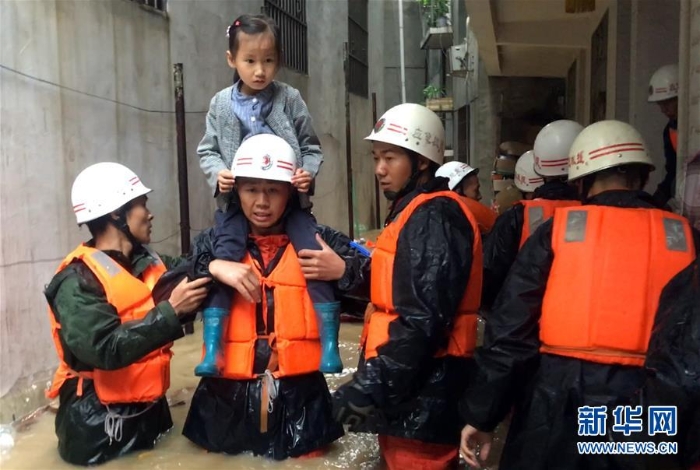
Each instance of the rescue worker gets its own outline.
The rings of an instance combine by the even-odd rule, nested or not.
[[[678,96],[679,83],[678,68],[676,64],[661,66],[650,78],[648,102],[657,103],[662,113],[669,119],[663,131],[665,166],[666,173],[654,193],[654,197],[660,207],[664,205],[675,195],[675,186],[677,162],[677,130]]]
[[[521,156],[516,164],[515,173],[515,186],[520,190],[523,195],[522,200],[529,201],[534,199],[534,194],[535,190],[544,184],[544,178],[535,172],[534,167],[534,154],[531,150],[526,152]]]
[[[468,393],[462,409],[466,424],[462,434],[461,450],[469,464],[479,466],[475,448],[481,445],[480,460],[489,458],[492,431],[516,405],[499,468],[505,470],[523,467],[524,461],[531,470],[555,468],[582,469],[634,468],[634,458],[626,456],[579,454],[576,441],[614,441],[612,410],[619,404],[626,404],[645,381],[644,360],[661,291],[671,278],[694,261],[699,240],[684,217],[656,209],[650,196],[641,191],[654,167],[641,135],[628,124],[617,121],[601,121],[587,127],[578,135],[569,152],[569,180],[575,183],[585,205],[556,209],[554,217],[544,223],[531,235],[518,255],[486,325],[484,346],[476,353],[480,376]],[[606,406],[608,426],[595,426],[598,435],[580,437],[579,406]]]
[[[390,109],[379,119],[367,140],[371,141],[376,175],[386,198],[391,202],[390,211],[372,254],[371,271],[371,302],[363,336],[363,355],[357,373],[334,394],[334,409],[338,420],[351,426],[350,431],[378,432],[380,451],[389,468],[447,468],[457,462],[460,427],[458,416],[458,400],[466,386],[476,339],[477,314],[481,287],[481,240],[476,220],[459,195],[447,189],[446,179],[433,177],[443,160],[445,137],[443,125],[435,113],[418,104],[401,104]]]
[[[491,307],[502,286],[519,250],[530,235],[541,223],[551,218],[556,208],[580,204],[575,189],[568,185],[566,181],[569,160],[568,153],[572,143],[583,128],[580,124],[569,120],[559,120],[546,125],[537,135],[533,149],[534,163],[533,171],[542,177],[544,184],[536,188],[531,199],[518,202],[497,218],[493,229],[484,246],[484,287],[482,295],[482,308],[486,311]],[[516,187],[519,179],[516,175]]]
[[[448,179],[448,188],[461,196],[463,201],[472,212],[478,223],[482,236],[489,233],[496,219],[496,215],[494,211],[479,202],[482,198],[480,191],[480,185],[478,177],[479,170],[461,162],[453,161],[444,164],[438,169],[435,175],[437,177],[443,177]]]
[[[153,216],[147,208],[147,194],[151,192],[132,171],[120,164],[104,162],[92,165],[78,175],[72,187],[72,202],[78,225],[86,224],[93,238],[75,249],[64,259],[45,291],[49,307],[53,340],[59,357],[59,366],[47,394],[50,399],[61,397],[55,423],[59,454],[63,460],[76,465],[92,465],[102,463],[132,451],[153,448],[159,436],[173,426],[165,394],[169,386],[170,348],[174,340],[183,336],[182,322],[184,315],[194,311],[206,296],[209,279],[204,278],[191,282],[183,279],[164,300],[155,304],[151,293],[160,276],[179,261],[157,255],[149,246]]]
[[[239,197],[242,211],[250,228],[246,253],[241,263],[215,259],[208,264],[213,278],[236,289],[226,321],[218,324],[217,337],[223,338],[222,377],[203,377],[194,394],[183,432],[188,439],[209,451],[236,454],[247,452],[277,460],[294,457],[323,455],[324,448],[343,435],[342,426],[333,419],[331,397],[324,376],[319,370],[323,344],[337,343],[337,336],[331,341],[321,341],[338,332],[337,328],[321,328],[324,318],[318,318],[306,288],[306,280],[296,253],[285,231],[286,219],[296,198],[291,183],[297,165],[294,149],[280,137],[269,134],[260,134],[243,141],[234,158],[232,172],[237,176],[234,189]]]
[[[693,470],[700,470],[700,448],[697,444],[700,440],[700,359],[698,353],[700,349],[700,258],[696,257],[695,262],[679,273],[667,284],[662,293],[649,344],[645,365],[649,374],[643,389],[635,397],[631,404],[635,406],[643,405],[670,406],[677,406],[677,433],[673,440],[679,443],[679,451],[677,456],[660,457],[653,468],[662,468],[667,469],[679,466]],[[668,440],[669,436],[660,433],[659,439]]]

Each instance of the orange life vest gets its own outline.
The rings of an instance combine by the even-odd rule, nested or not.
[[[669,128],[669,136],[672,146],[673,150],[677,153],[677,148],[678,134],[677,129],[675,129]]]
[[[79,377],[78,396],[82,396],[82,383],[84,379],[92,379],[97,396],[102,404],[151,402],[164,396],[170,384],[170,373],[171,343],[148,354],[127,367],[115,370],[99,370],[76,372],[69,367],[64,360],[64,353],[59,336],[61,326],[50,306],[49,313],[53,339],[60,361],[50,388],[46,393],[47,397],[52,399],[57,397],[64,382],[71,378]],[[108,301],[116,310],[122,323],[143,318],[155,306],[151,294],[153,288],[160,277],[167,269],[155,252],[149,251],[155,260],[143,273],[142,280],[135,277],[104,252],[81,244],[63,260],[57,271],[57,274],[76,259],[80,260],[91,270],[103,287]]]
[[[478,225],[481,235],[485,235],[490,232],[495,222],[497,214],[493,209],[473,199],[463,196],[462,200],[472,213]]]
[[[582,202],[574,200],[554,200],[537,198],[532,200],[525,200],[518,202],[524,206],[524,220],[520,242],[521,249],[525,242],[536,229],[543,223],[548,220],[554,215],[555,209],[559,208],[575,206],[580,206]]]
[[[636,209],[596,206],[558,209],[554,217],[552,244],[554,257],[544,297],[540,322],[541,352],[576,358],[599,363],[643,366],[661,291],[670,279],[696,259],[690,225],[684,217],[655,209]]]
[[[235,294],[224,338],[224,359],[223,376],[232,379],[252,379],[259,375],[254,372],[256,341],[267,341],[272,349],[272,356],[267,368],[277,377],[298,375],[318,371],[321,357],[321,348],[317,323],[312,301],[307,291],[306,282],[293,245],[288,243],[278,263],[268,275],[264,275],[260,267],[248,253],[242,262],[252,267],[263,288],[262,302],[258,304],[249,302]]]
[[[394,221],[387,226],[378,237],[375,249],[372,254],[371,273],[371,300],[373,307],[364,335],[365,351],[365,358],[369,359],[378,355],[377,349],[389,341],[389,324],[399,317],[393,303],[393,269],[399,235],[412,214],[419,206],[435,198],[448,198],[456,201],[469,221],[474,233],[474,243],[472,249],[472,262],[468,285],[460,303],[453,327],[449,334],[448,346],[437,353],[436,357],[446,356],[471,357],[476,346],[477,324],[477,317],[481,294],[483,262],[482,244],[477,222],[471,212],[456,193],[444,191],[432,193],[419,195],[413,199]]]

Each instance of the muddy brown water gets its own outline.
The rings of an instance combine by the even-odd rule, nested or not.
[[[171,388],[168,394],[174,425],[170,432],[163,436],[152,451],[138,451],[100,466],[99,469],[150,469],[154,470],[231,468],[240,469],[331,469],[335,468],[372,469],[382,469],[376,437],[372,435],[348,433],[333,445],[323,457],[303,460],[289,459],[280,463],[246,454],[234,456],[210,453],[195,445],[181,435],[182,428],[193,392],[199,380],[192,372],[201,357],[201,331],[199,323],[195,333],[176,342],[171,372]],[[56,449],[57,440],[54,431],[54,415],[48,408],[43,408],[16,427],[14,447],[0,457],[0,470],[72,469],[79,468],[61,461]],[[343,373],[325,376],[332,391],[349,379],[355,369],[358,358],[357,346],[362,326],[358,324],[342,324],[340,345],[345,367]],[[490,466],[492,470],[498,467]]]

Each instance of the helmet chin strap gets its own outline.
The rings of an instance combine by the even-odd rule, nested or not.
[[[588,175],[583,177],[578,185],[579,196],[581,203],[586,203],[590,199],[588,195],[595,181],[595,175]]]
[[[457,193],[457,194],[461,196],[466,197],[465,193],[464,195],[463,183],[467,176],[470,176],[468,175],[467,175],[460,180],[454,188],[453,191]]]
[[[142,245],[134,236],[131,232],[129,227],[127,223],[126,211],[123,207],[117,210],[117,219],[109,218],[112,222],[120,231],[126,235],[127,239],[131,242],[133,247],[135,248]]]

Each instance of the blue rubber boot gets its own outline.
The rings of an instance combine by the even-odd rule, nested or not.
[[[340,373],[343,369],[343,365],[340,356],[338,346],[338,338],[340,323],[340,302],[330,302],[326,303],[315,303],[314,306],[319,329],[322,351],[322,355],[319,370],[323,373]]]
[[[204,357],[202,361],[195,369],[195,375],[202,377],[218,377],[220,374],[220,364],[222,364],[222,353],[221,349],[223,332],[226,324],[226,320],[229,314],[229,310],[221,308],[205,308],[202,313],[204,327],[203,329]]]

